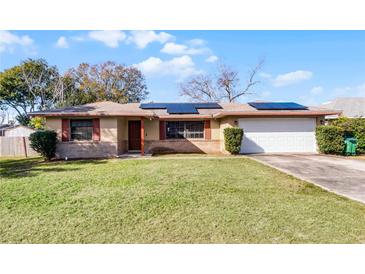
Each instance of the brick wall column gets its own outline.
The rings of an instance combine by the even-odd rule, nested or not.
[[[144,154],[144,145],[145,133],[144,124],[144,120],[142,116],[141,121],[141,153],[142,157]]]
[[[204,135],[206,140],[211,140],[211,121],[209,120],[205,120],[204,123]]]

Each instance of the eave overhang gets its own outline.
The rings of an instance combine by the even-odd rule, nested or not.
[[[337,115],[341,114],[341,112],[335,111],[313,111],[309,110],[307,111],[227,111],[219,112],[215,114],[213,114],[213,118],[221,118],[229,116],[251,117],[276,116],[284,116],[297,117],[295,116],[302,117],[313,117],[331,115]]]

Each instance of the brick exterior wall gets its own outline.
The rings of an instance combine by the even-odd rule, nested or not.
[[[101,158],[114,157],[118,155],[118,146],[117,142],[66,142],[64,143],[58,143],[56,151],[56,157],[63,159],[67,156],[69,159],[78,158]]]
[[[128,141],[126,140],[121,140],[119,141],[118,142],[118,155],[125,153],[128,151]]]
[[[128,117],[122,118],[100,118],[100,141],[90,141],[76,142],[78,141],[64,142],[61,141],[62,131],[62,118],[47,119],[46,123],[48,128],[54,130],[58,133],[59,141],[57,145],[56,157],[63,159],[67,156],[69,159],[76,158],[93,158],[114,157],[128,152],[128,129],[127,125],[129,120],[139,120],[139,118]],[[190,153],[203,153],[216,154],[221,153],[221,146],[219,138],[219,121],[211,120],[211,139],[206,140],[202,139],[178,140],[159,140],[160,126],[159,120],[149,120],[145,119],[145,153],[167,152]]]
[[[218,154],[221,152],[220,147],[220,140],[159,140],[157,141],[145,141],[145,152],[153,154],[154,153],[175,153],[173,152],[182,153],[199,153],[214,154]]]

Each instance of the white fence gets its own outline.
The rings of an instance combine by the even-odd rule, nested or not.
[[[6,137],[2,136],[1,138],[0,136],[0,157],[11,156],[22,156],[24,157],[35,156],[39,155],[30,147],[28,137]]]

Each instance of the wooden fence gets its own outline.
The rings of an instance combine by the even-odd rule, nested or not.
[[[24,157],[35,156],[39,155],[30,147],[28,137],[7,137],[1,136],[0,139],[0,157],[11,156],[19,156],[19,157],[23,156]]]

